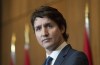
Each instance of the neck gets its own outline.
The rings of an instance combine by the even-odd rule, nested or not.
[[[47,51],[45,52],[49,55],[54,51],[45,50]]]
[[[46,49],[46,53],[49,55],[61,45],[64,41],[64,40],[60,41],[59,41],[58,45],[55,46],[53,45],[52,49]]]

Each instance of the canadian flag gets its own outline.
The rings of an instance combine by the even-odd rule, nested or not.
[[[86,29],[85,28],[85,33],[84,46],[84,51],[87,56],[89,63],[89,65],[92,65],[92,58],[90,45],[89,39],[87,33]]]
[[[11,43],[11,58],[10,65],[15,65],[16,63],[16,55],[15,50],[16,52],[15,47],[16,37],[15,33],[12,34]]]
[[[85,24],[84,37],[84,52],[87,56],[89,63],[89,65],[92,65],[92,57],[90,45],[89,34],[90,34],[89,27],[90,29],[89,24],[89,14],[88,16],[89,12],[88,3],[86,3],[85,14]]]
[[[30,59],[29,55],[30,57],[29,52],[29,25],[27,23],[25,26],[25,35],[24,33],[25,37],[25,43],[24,47],[25,53],[25,58],[24,65],[30,65]]]
[[[14,64],[11,58],[11,62],[10,65],[14,65]]]
[[[25,59],[24,63],[25,61],[24,65],[30,65],[30,60],[28,48],[28,45],[26,43],[25,50]]]

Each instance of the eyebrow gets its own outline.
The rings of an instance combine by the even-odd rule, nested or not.
[[[43,26],[47,26],[51,24],[52,23],[47,23]]]
[[[34,26],[34,29],[41,26],[42,25],[37,25],[39,26]]]
[[[42,25],[45,26],[46,26],[51,24],[53,24],[49,22],[44,24]],[[38,26],[33,26],[35,27],[42,26],[40,25],[36,25]]]

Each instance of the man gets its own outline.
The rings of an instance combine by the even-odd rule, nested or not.
[[[52,7],[48,6],[41,6],[41,7],[33,12],[31,20],[32,26],[34,30],[36,37],[40,45],[44,48],[46,52],[46,56],[47,58],[50,57],[51,59],[51,61],[49,61],[49,64],[47,64],[48,65],[88,65],[88,61],[86,55],[84,53],[73,49],[70,44],[67,43],[68,35],[67,33],[66,35],[67,25],[66,21],[61,13],[56,9]],[[46,60],[43,65],[46,65],[48,60]]]

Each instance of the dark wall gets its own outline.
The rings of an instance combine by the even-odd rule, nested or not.
[[[2,1],[0,0],[0,32],[1,30],[2,24],[1,26],[2,18]],[[1,39],[1,31],[0,34],[0,65],[1,65],[1,44],[2,46]]]

